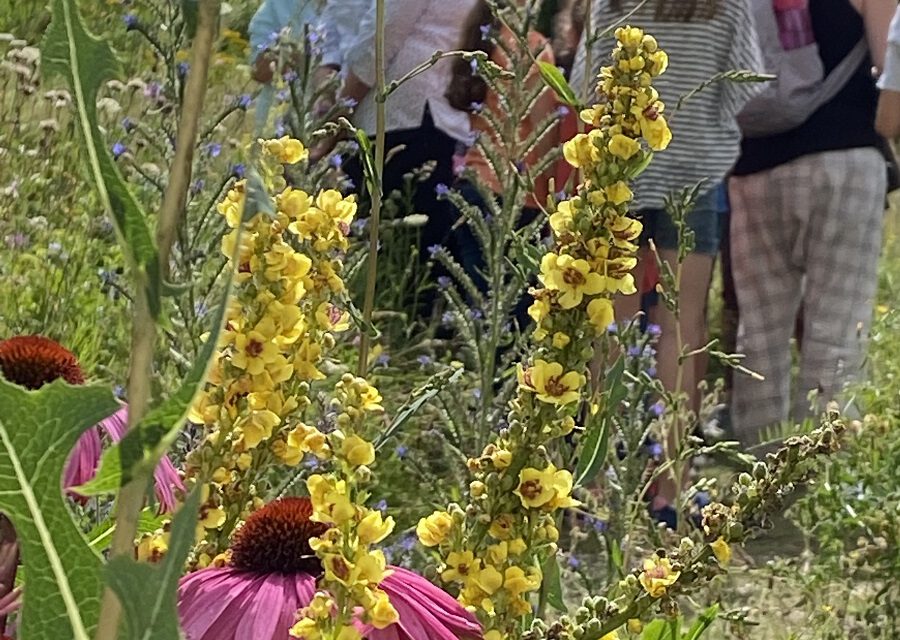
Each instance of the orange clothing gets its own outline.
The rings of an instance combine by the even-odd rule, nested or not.
[[[512,158],[498,141],[498,137],[485,118],[473,113],[470,117],[473,132],[489,136],[499,147],[501,160],[516,166],[524,160],[525,169],[532,166],[559,144],[558,126],[554,126],[525,158]],[[526,140],[543,120],[558,108],[555,93],[546,86],[529,113],[520,123],[519,140]],[[464,161],[467,168],[474,170],[483,183],[498,194],[503,190],[498,179],[478,145],[474,145],[468,150]],[[553,176],[554,166],[539,176],[533,176],[535,191],[527,196],[526,207],[546,206],[548,193],[548,179]],[[536,32],[528,32],[528,46],[532,52],[541,52],[536,55],[537,60],[554,64],[554,56],[545,37]],[[503,122],[509,119],[500,104],[499,96],[489,90],[482,109],[491,111],[496,121]],[[500,46],[494,48],[491,60],[502,68],[510,68],[510,62]],[[534,64],[525,81],[531,87],[542,81],[538,67]],[[505,27],[500,36],[513,47],[517,46],[514,34]]]

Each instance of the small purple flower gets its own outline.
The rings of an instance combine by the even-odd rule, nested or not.
[[[382,353],[376,358],[375,362],[376,366],[387,367],[391,360],[391,356],[386,353]]]
[[[557,201],[563,201],[567,199],[568,198],[568,194],[564,191],[560,191],[555,194],[555,196]]]
[[[417,361],[422,367],[427,366],[433,364],[433,359],[429,356],[424,354],[417,357]]]
[[[232,165],[231,174],[238,179],[243,179],[245,175],[246,171],[245,167],[242,163],[239,163]]]
[[[126,28],[126,32],[137,28],[139,21],[137,15],[132,13],[128,13],[122,18]]]
[[[122,121],[121,124],[122,127],[126,133],[131,133],[137,126],[135,122],[126,116]]]
[[[634,345],[627,347],[627,355],[634,358],[638,357],[642,355],[642,351],[641,347]]]
[[[516,161],[515,166],[517,171],[520,175],[524,175],[526,172],[526,166],[524,162],[522,161]]]
[[[162,89],[160,83],[153,81],[145,84],[143,91],[144,97],[156,100],[160,98]]]
[[[356,141],[352,141],[347,145],[349,151],[354,154],[358,152],[359,150],[359,145]]]
[[[598,533],[602,533],[607,530],[607,522],[595,518],[593,522],[593,526],[594,530]]]
[[[386,513],[387,509],[387,502],[384,498],[374,505],[376,509],[382,512],[382,514]]]
[[[117,159],[123,155],[127,151],[127,147],[122,143],[117,141],[112,147],[111,149],[114,159]]]
[[[655,378],[657,375],[657,371],[656,367],[652,366],[651,366],[646,369],[646,371],[647,375],[652,378]]]
[[[340,106],[346,109],[353,109],[357,106],[358,102],[354,99],[349,97],[343,97],[339,102]]]
[[[480,33],[481,31],[482,40],[486,40],[490,37],[492,30],[492,24],[483,24],[479,26]]]
[[[607,332],[610,334],[616,334],[618,331],[618,327],[616,322],[612,322],[607,328]]]
[[[29,242],[28,236],[20,232],[15,232],[17,233],[10,234],[5,237],[5,244],[11,249],[20,249],[26,247]]]
[[[482,112],[484,108],[484,102],[472,101],[469,106],[470,111],[477,114]]]
[[[192,184],[190,188],[190,193],[193,195],[197,195],[202,192],[206,182],[202,179],[196,179]]]
[[[177,73],[180,78],[185,78],[190,70],[190,65],[186,62],[182,62],[177,65]]]
[[[450,277],[446,276],[439,276],[437,279],[438,286],[442,289],[446,289],[450,286],[452,281]]]
[[[483,318],[483,312],[479,309],[469,309],[468,314],[469,318],[473,320],[479,320]]]
[[[577,557],[573,555],[569,555],[567,558],[567,562],[568,566],[572,569],[578,569],[581,564],[581,561]]]
[[[647,451],[649,455],[655,459],[659,459],[663,454],[663,448],[661,444],[656,442],[653,442],[647,447]]]
[[[286,134],[286,127],[282,120],[278,119],[275,123],[275,134],[278,138]]]
[[[352,222],[351,226],[354,231],[361,234],[366,228],[368,223],[368,219],[357,219]]]
[[[409,534],[405,535],[400,542],[400,546],[406,551],[410,551],[417,546],[417,538],[415,534]]]
[[[207,315],[209,311],[208,305],[204,301],[200,300],[195,303],[194,308],[195,314],[199,320]]]
[[[445,326],[449,326],[453,324],[454,320],[454,315],[451,311],[447,311],[442,314],[441,320],[441,324]]]
[[[563,105],[562,105],[557,108],[556,112],[557,118],[561,119],[565,118],[570,112],[569,108]]]
[[[213,142],[205,145],[204,150],[210,157],[215,158],[219,156],[223,146],[219,143]]]
[[[335,154],[329,159],[329,163],[332,167],[337,168],[341,168],[343,163],[342,156],[339,154]]]
[[[660,325],[652,323],[649,323],[646,330],[648,335],[654,338],[656,338],[660,336],[662,332]]]
[[[427,247],[427,251],[430,257],[434,258],[437,253],[442,249],[441,245],[434,244],[436,245],[431,245]]]
[[[121,400],[124,400],[126,395],[126,388],[122,385],[118,384],[113,387],[113,392],[116,397]]]
[[[661,417],[665,412],[665,404],[660,400],[653,404],[650,408],[651,413],[656,417]]]
[[[476,400],[480,400],[482,396],[482,390],[479,388],[474,388],[472,391],[472,395]]]
[[[436,195],[441,196],[447,196],[450,192],[450,188],[446,184],[442,183],[438,183],[435,187],[435,191]]]
[[[237,106],[242,109],[247,109],[250,107],[252,100],[251,96],[247,94],[242,94],[237,100]]]
[[[473,76],[477,75],[478,71],[478,62],[477,58],[473,58],[470,62],[470,64],[471,72]]]
[[[408,447],[407,447],[403,445],[399,445],[395,450],[395,454],[396,454],[398,458],[403,458],[407,455],[408,451]]]
[[[295,82],[298,78],[298,74],[293,70],[288,69],[283,75],[284,82],[290,83]],[[283,100],[287,100],[287,91],[283,91],[279,93],[279,99]]]

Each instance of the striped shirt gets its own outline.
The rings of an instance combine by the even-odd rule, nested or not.
[[[712,188],[724,178],[739,157],[741,136],[735,117],[747,101],[761,89],[758,83],[717,82],[687,100],[676,113],[675,107],[680,97],[695,89],[716,74],[731,70],[762,70],[763,64],[748,0],[721,0],[713,18],[688,22],[657,20],[655,16],[656,3],[652,0],[629,19],[629,23],[654,36],[669,56],[669,69],[654,81],[666,108],[674,139],[666,150],[656,154],[649,168],[637,178],[635,188],[635,209],[661,209],[668,194],[706,179],[706,190]],[[637,0],[623,0],[620,11],[612,11],[607,0],[594,0],[591,24],[596,33],[618,23],[638,4]],[[596,86],[593,78],[602,66],[609,64],[610,52],[615,44],[611,29],[609,36],[601,39],[593,46],[590,91]],[[571,83],[577,94],[585,88],[585,45],[582,39],[572,73]],[[594,98],[592,94],[581,98],[590,104]]]

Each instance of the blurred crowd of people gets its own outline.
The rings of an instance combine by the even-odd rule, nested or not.
[[[722,262],[726,347],[745,355],[742,365],[760,376],[734,373],[729,387],[734,434],[750,447],[769,426],[810,418],[860,374],[873,311],[886,193],[896,186],[888,138],[900,136],[900,18],[896,0],[592,0],[548,0],[539,8],[526,43],[537,59],[560,66],[580,99],[589,104],[595,78],[613,44],[610,26],[628,20],[653,34],[672,61],[657,90],[671,105],[709,79],[736,69],[779,74],[777,83],[719,81],[689,98],[671,118],[673,141],[635,181],[635,212],[644,224],[637,278],[651,292],[654,286],[652,240],[661,260],[675,266],[680,236],[665,206],[666,196],[697,183],[702,184],[686,223],[694,235],[693,249],[682,264],[678,318],[660,305],[644,310],[660,328],[659,377],[670,390],[679,380],[695,411],[700,406],[697,384],[705,374],[702,357],[689,360],[678,376],[679,350],[699,349],[707,343],[707,305],[716,259]],[[477,276],[481,259],[463,225],[454,232],[456,217],[439,198],[440,185],[455,185],[472,205],[484,207],[483,192],[455,174],[461,163],[499,196],[497,177],[472,142],[476,134],[495,135],[482,111],[496,108],[498,99],[460,58],[442,60],[396,89],[387,100],[387,149],[402,146],[383,172],[385,192],[401,187],[403,176],[428,160],[435,164],[430,178],[419,186],[412,206],[429,215],[421,246],[455,242],[466,270]],[[256,78],[267,83],[275,72],[266,45],[278,31],[315,24],[324,36],[321,75],[340,74],[340,97],[352,103],[354,125],[375,133],[375,0],[265,0],[250,25]],[[516,36],[495,24],[485,0],[386,0],[385,59],[387,81],[402,77],[437,51],[481,50],[501,67],[509,63],[496,41],[514,42]],[[533,220],[547,200],[548,179],[559,176],[558,167],[545,172],[525,206],[523,220]],[[559,106],[549,88],[520,127],[526,133]],[[531,157],[508,160],[528,165],[575,129],[572,113]],[[641,310],[639,296],[623,297],[616,314],[625,321]],[[676,490],[662,483],[654,508],[664,509]],[[797,375],[792,377],[792,341],[798,348]],[[358,164],[346,165],[353,179],[362,175]]]

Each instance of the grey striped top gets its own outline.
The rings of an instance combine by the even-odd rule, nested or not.
[[[655,82],[666,110],[674,138],[667,149],[656,154],[649,168],[638,177],[634,188],[637,209],[663,208],[665,195],[707,178],[706,187],[711,188],[723,179],[737,159],[740,149],[740,134],[735,117],[748,99],[761,89],[758,83],[717,82],[686,101],[678,112],[674,111],[678,99],[718,73],[733,70],[763,71],[763,64],[748,0],[720,0],[718,9],[712,18],[689,22],[657,20],[655,16],[656,0],[650,1],[627,21],[654,36],[669,56],[669,70]],[[607,0],[593,0],[591,28],[594,34],[618,23],[638,4],[638,0],[623,0],[621,11],[612,11]],[[614,45],[613,28],[593,46],[590,95],[581,97],[591,104],[595,83],[593,78],[602,66],[609,64],[610,52]],[[582,37],[572,73],[571,83],[577,94],[583,94],[585,84],[585,41]]]

